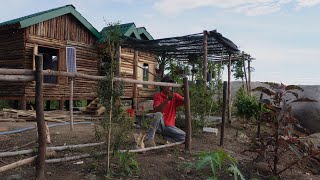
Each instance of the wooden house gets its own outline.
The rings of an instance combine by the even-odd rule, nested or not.
[[[157,75],[156,71],[157,63],[157,57],[155,54],[144,51],[136,51],[131,48],[121,48],[120,72],[122,77],[131,78],[146,81],[156,81]],[[147,32],[146,28],[142,27],[138,27],[133,23],[127,23],[125,24],[119,24],[119,30],[123,36],[129,37],[141,40],[153,40],[153,37]],[[153,98],[153,96],[157,89],[155,86],[149,86],[137,85],[137,97],[139,102]],[[133,84],[125,84],[124,91],[124,99],[132,100],[133,96]],[[100,42],[105,40],[105,35],[108,28],[109,27],[105,27],[101,32],[102,36]],[[134,65],[136,62],[136,66]]]
[[[27,16],[0,23],[0,68],[35,69],[34,55],[39,53],[43,54],[44,62],[44,69],[49,69],[62,71],[66,71],[66,47],[72,47],[76,49],[76,60],[77,72],[92,75],[99,75],[99,55],[95,45],[102,35],[71,5],[61,7],[37,13]],[[0,99],[17,100],[21,101],[22,108],[26,108],[26,100],[34,100],[35,92],[35,82],[0,82]],[[62,102],[68,99],[70,94],[67,77],[46,76],[44,79],[44,100],[59,100]],[[83,79],[76,79],[74,86],[74,100],[91,100],[97,97],[97,82]]]

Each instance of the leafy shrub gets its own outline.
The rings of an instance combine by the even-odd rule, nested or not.
[[[257,100],[256,97],[248,95],[245,91],[244,88],[241,88],[237,91],[235,100],[234,105],[236,109],[236,115],[240,117],[243,117],[247,119],[253,118],[257,117],[257,116],[259,112],[259,105]]]
[[[225,169],[227,171],[233,174],[235,180],[236,180],[239,176],[241,180],[244,180],[244,177],[238,168],[236,164],[237,164],[237,160],[233,157],[228,154],[221,149],[216,150],[218,151],[202,152],[197,155],[199,159],[195,164],[191,164],[190,163],[189,168],[194,166],[197,171],[205,168],[209,166],[211,169],[212,175],[208,177],[210,178],[208,179],[218,179],[217,175],[217,171],[222,169],[223,165],[225,165],[225,163],[229,163],[229,167]]]
[[[118,160],[120,170],[122,175],[136,175],[140,173],[140,168],[138,163],[135,159],[134,154],[127,152],[122,152],[124,153],[117,152],[116,154],[115,152],[115,157],[119,158],[119,162]]]

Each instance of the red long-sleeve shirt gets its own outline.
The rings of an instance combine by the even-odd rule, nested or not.
[[[178,93],[174,93],[174,95],[173,99],[168,101],[166,105],[164,107],[162,111],[162,113],[164,117],[164,121],[166,126],[175,126],[176,111],[177,107],[182,106],[184,103],[184,98],[180,95]],[[167,99],[167,96],[162,92],[161,92],[154,95],[154,102],[153,106],[154,108],[158,106],[162,103]]]

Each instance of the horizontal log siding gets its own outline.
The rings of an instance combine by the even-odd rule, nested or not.
[[[24,67],[24,31],[16,28],[8,27],[2,27],[0,30],[0,68],[4,68],[23,69]],[[0,99],[5,99],[9,97],[13,98],[14,99],[19,99],[24,93],[24,83],[22,82],[1,82],[0,80]]]
[[[80,22],[70,15],[65,15],[46,21],[40,23],[27,28],[26,29],[26,67],[31,70],[32,66],[32,60],[34,44],[45,47],[57,49],[63,49],[68,46],[76,48],[77,64],[77,72],[90,75],[98,75],[98,68],[99,58],[97,50],[95,47],[95,38]],[[79,78],[74,80],[74,100],[91,100],[97,97],[97,82],[91,80],[81,79]],[[69,98],[70,92],[69,83],[60,83],[58,80],[58,84],[44,84],[44,99],[56,100],[63,99],[65,100]],[[35,95],[34,92],[35,82],[29,82],[26,88],[27,99],[33,99]],[[63,68],[58,70],[64,70]]]
[[[133,78],[133,65],[134,53],[134,49],[128,48],[122,48],[121,51],[121,76],[124,77],[129,78]],[[156,56],[153,54],[144,52],[140,52],[138,53],[139,57],[138,64],[141,63],[145,63],[149,64],[149,71],[154,74],[157,74],[155,73],[156,61]],[[155,93],[157,90],[157,88],[153,86],[148,86],[148,88],[145,88],[141,86],[142,87],[138,87],[138,98],[144,98],[148,99],[152,98]],[[132,91],[133,85],[131,84],[126,83],[125,85],[124,83],[124,98],[132,98],[133,96]],[[152,74],[149,73],[149,81],[154,81],[155,79]],[[142,76],[137,78],[142,80]],[[138,69],[140,69],[139,66]]]

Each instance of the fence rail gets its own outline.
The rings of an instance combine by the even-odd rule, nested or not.
[[[0,81],[22,82],[33,81],[35,81],[35,70],[27,69],[8,69],[0,68]],[[62,71],[44,70],[43,71],[43,75],[51,75],[68,77],[73,78],[81,78],[93,80],[101,80],[106,77],[104,76],[100,76],[90,75],[79,73],[71,73]],[[115,76],[114,81],[118,81],[123,82],[135,84],[152,85],[162,86],[179,87],[183,87],[183,85],[174,83],[159,82],[149,81],[145,81],[127,78],[116,77]]]

